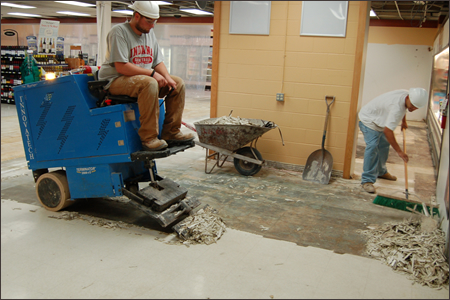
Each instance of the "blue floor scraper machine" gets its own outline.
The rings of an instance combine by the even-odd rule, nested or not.
[[[16,105],[28,167],[32,171],[36,185],[36,191],[39,202],[49,211],[58,211],[68,206],[78,199],[125,196],[139,209],[158,221],[162,227],[173,226],[190,212],[201,203],[193,197],[187,198],[187,190],[168,178],[163,178],[157,174],[155,159],[167,157],[195,146],[194,141],[187,145],[175,145],[160,151],[143,151],[138,131],[140,125],[138,106],[134,97],[108,95],[103,87],[107,82],[95,80],[93,74],[73,74],[55,79],[25,84],[14,88]],[[164,106],[161,106],[160,123],[160,133],[164,117]],[[139,189],[139,183],[149,183],[145,188]]]

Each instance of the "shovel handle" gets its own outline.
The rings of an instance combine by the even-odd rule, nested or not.
[[[335,100],[335,97],[333,96],[325,96],[325,100],[327,107],[327,109],[328,111],[331,105]],[[333,100],[329,103],[328,104],[328,99],[330,98]]]
[[[407,194],[408,192],[408,179],[407,164],[408,163],[404,162],[405,172],[405,190]],[[406,154],[406,137],[405,128],[402,129],[403,135],[403,150]]]
[[[333,96],[325,96],[325,102],[327,106],[326,118],[325,121],[323,134],[322,143],[322,149],[324,149],[325,140],[326,136],[327,127],[328,123],[328,119],[329,115],[330,107],[333,103],[335,101],[335,97]],[[328,104],[328,99],[330,98],[333,100],[329,103]]]

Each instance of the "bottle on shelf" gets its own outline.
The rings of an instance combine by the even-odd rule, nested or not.
[[[52,45],[53,47],[52,42],[52,38],[49,39],[48,53],[52,53]]]

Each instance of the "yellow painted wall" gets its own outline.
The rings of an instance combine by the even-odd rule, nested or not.
[[[271,1],[271,10],[270,34],[266,36],[229,34],[229,24],[230,2],[223,1],[220,28],[220,47],[218,77],[217,117],[228,115],[232,109],[234,117],[263,119],[272,121],[280,126],[285,143],[283,148],[278,130],[269,131],[260,138],[257,145],[264,159],[279,162],[298,165],[305,165],[308,157],[312,152],[321,148],[326,111],[325,95],[335,96],[336,100],[331,109],[325,147],[332,154],[334,161],[333,169],[342,171],[343,167],[347,133],[355,56],[360,1],[349,1],[347,32],[345,38],[331,37],[300,36],[300,28],[302,1]],[[285,92],[285,102],[276,102],[276,93]]]
[[[422,28],[400,27],[391,27],[371,26],[369,28],[368,43],[386,44],[390,45],[394,44],[413,45],[424,45],[433,46],[434,41],[438,30],[437,28]]]

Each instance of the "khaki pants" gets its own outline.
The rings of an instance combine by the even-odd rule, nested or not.
[[[159,103],[158,99],[166,96],[171,88],[167,87],[159,88],[158,83],[154,78],[144,75],[137,75],[135,76],[121,76],[114,80],[110,86],[109,90],[112,95],[127,95],[131,97],[137,97],[140,116],[139,120],[141,125],[138,133],[142,142],[148,142],[158,137],[159,129],[158,123],[159,117]],[[183,80],[179,77],[175,76],[171,76],[173,80],[177,83],[177,87],[165,101],[165,118],[162,133],[162,138],[169,139],[179,132],[181,127],[182,114],[184,109],[185,101],[185,86]]]

